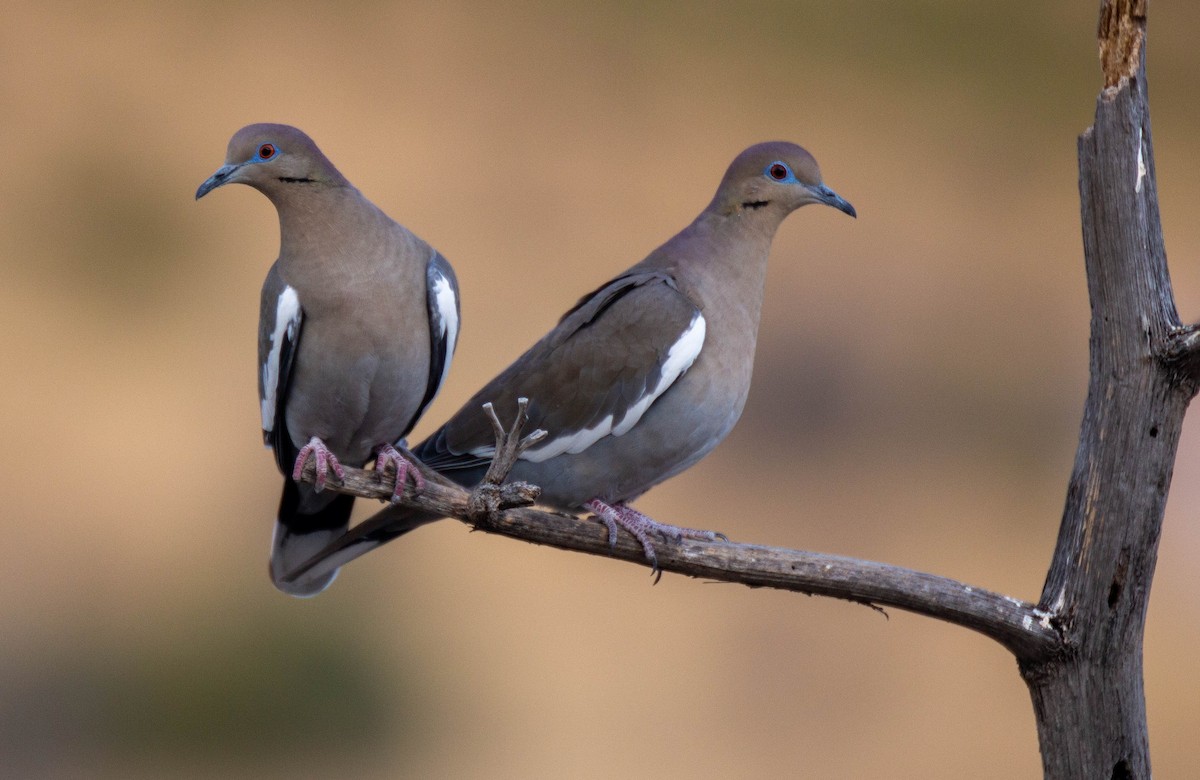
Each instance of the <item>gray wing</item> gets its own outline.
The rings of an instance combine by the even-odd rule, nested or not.
[[[446,424],[418,447],[416,454],[430,467],[443,472],[476,468],[490,459],[494,451],[494,433],[480,406],[491,401],[502,419],[515,413],[517,397],[530,398],[528,430],[542,428],[550,433],[546,440],[522,454],[521,458],[537,462],[564,453],[579,453],[606,436],[619,436],[629,431],[653,403],[696,359],[704,342],[705,321],[698,307],[679,290],[673,278],[663,272],[640,272],[623,275],[583,298],[546,336],[474,396]]]
[[[279,468],[286,474],[290,474],[297,452],[286,428],[285,408],[295,355],[299,344],[303,321],[303,311],[295,289],[286,284],[281,277],[276,263],[271,267],[263,284],[260,309],[259,344],[259,387],[264,443],[273,449]]]

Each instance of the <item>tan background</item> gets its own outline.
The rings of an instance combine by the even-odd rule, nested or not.
[[[417,433],[426,432],[547,328],[578,295],[640,258],[703,208],[729,160],[746,144],[779,137],[803,143],[821,160],[827,182],[860,210],[857,222],[828,209],[805,209],[785,222],[774,248],[754,389],[741,425],[711,459],[645,497],[640,508],[663,519],[722,529],[735,538],[871,558],[929,570],[1026,599],[1037,599],[1056,533],[1085,390],[1088,311],[1079,238],[1074,139],[1089,123],[1097,88],[1094,1],[1002,8],[1000,3],[529,3],[382,3],[5,4],[0,32],[0,354],[4,541],[0,561],[0,763],[27,777],[766,777],[1031,778],[1040,772],[1031,706],[1011,657],[987,639],[924,619],[823,600],[668,577],[652,589],[646,570],[433,525],[354,565],[319,599],[294,602],[269,587],[265,556],[280,480],[258,437],[254,343],[260,281],[278,246],[272,207],[249,188],[230,187],[193,204],[194,188],[221,163],[228,136],[249,121],[283,121],[303,126],[362,191],[449,256],[464,286],[464,335],[450,381]],[[1154,769],[1164,778],[1190,775],[1200,752],[1200,611],[1194,561],[1200,552],[1200,446],[1194,418],[1182,438],[1145,644]],[[1179,3],[1153,7],[1149,66],[1162,211],[1182,318],[1200,316],[1198,9]]]

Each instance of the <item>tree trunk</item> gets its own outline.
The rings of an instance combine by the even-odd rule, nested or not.
[[[1085,256],[1091,306],[1090,381],[1080,440],[1055,553],[1039,605],[1063,633],[1063,648],[1051,657],[1018,659],[1034,705],[1046,778],[1147,778],[1151,777],[1142,670],[1142,639],[1164,510],[1185,410],[1196,389],[1183,342],[1191,343],[1191,329],[1181,329],[1174,305],[1159,218],[1145,74],[1145,3],[1108,1],[1102,5],[1099,38],[1106,85],[1098,98],[1095,122],[1079,139],[1080,193]]]

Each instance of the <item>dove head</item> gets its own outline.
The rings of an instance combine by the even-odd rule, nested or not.
[[[196,193],[197,200],[215,189],[229,183],[241,183],[254,187],[273,199],[275,195],[302,187],[343,186],[349,184],[311,139],[299,129],[286,125],[266,123],[250,125],[239,130],[230,140],[224,165],[200,185]]]
[[[805,149],[788,142],[767,142],[750,147],[737,156],[728,168],[710,208],[724,214],[747,213],[761,213],[779,220],[799,207],[813,203],[831,206],[853,217],[857,214],[852,205],[823,183],[817,162]]]

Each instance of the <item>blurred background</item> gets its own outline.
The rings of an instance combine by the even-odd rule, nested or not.
[[[1035,601],[1053,550],[1086,387],[1088,307],[1079,233],[1074,140],[1090,123],[1100,82],[1094,35],[1098,4],[902,3],[442,3],[6,3],[0,35],[0,263],[0,410],[3,523],[0,586],[0,774],[16,777],[973,777],[1037,777],[1041,771],[1031,706],[1011,656],[986,638],[909,614],[669,576],[654,588],[645,569],[471,533],[454,521],[431,525],[347,568],[331,590],[308,602],[286,598],[269,585],[265,561],[281,478],[261,444],[255,382],[259,285],[279,246],[274,208],[250,188],[228,187],[195,204],[193,191],[222,162],[228,137],[247,122],[280,121],[303,127],[365,194],[452,259],[463,287],[464,332],[450,381],[415,434],[420,438],[547,329],[578,296],[643,256],[695,217],[736,152],[757,140],[794,139],[818,156],[827,182],[859,209],[857,222],[829,209],[804,209],[785,222],[775,242],[753,391],[739,428],[706,462],[645,496],[638,506],[659,519],[725,530],[732,538],[894,562]],[[1200,552],[1200,420],[1193,414],[1181,443],[1144,647],[1153,762],[1161,776],[1183,776],[1194,768],[1200,717],[1200,610],[1193,561]],[[1149,69],[1162,212],[1179,308],[1185,322],[1200,318],[1200,195],[1195,188],[1200,128],[1200,6],[1156,5],[1150,21]]]

